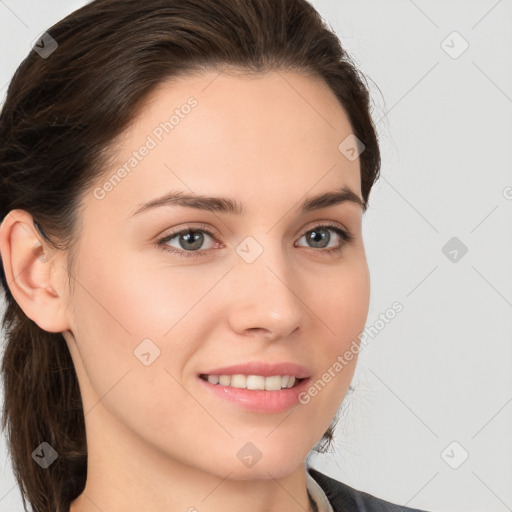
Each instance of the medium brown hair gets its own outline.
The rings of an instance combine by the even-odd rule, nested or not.
[[[128,127],[146,98],[162,81],[196,71],[219,70],[225,67],[256,73],[278,70],[291,70],[318,76],[330,87],[347,114],[354,134],[366,146],[360,157],[362,196],[366,207],[372,186],[379,176],[380,155],[376,132],[371,116],[370,96],[366,80],[314,8],[305,0],[96,0],[70,14],[47,31],[59,46],[45,59],[33,49],[18,68],[10,84],[0,116],[0,222],[13,209],[22,209],[30,213],[40,234],[51,247],[70,252],[68,271],[71,276],[73,248],[78,239],[81,201],[104,172],[113,141]],[[83,490],[86,482],[87,460],[84,414],[78,382],[72,360],[62,334],[46,332],[26,316],[11,294],[2,265],[0,274],[6,301],[4,320],[5,344],[2,362],[4,397],[2,428],[6,429],[14,474],[19,485],[25,510],[27,500],[36,512],[68,512],[70,504]],[[32,452],[44,440],[58,452],[58,459],[45,470],[32,460]],[[315,449],[320,452],[333,438],[332,424]]]

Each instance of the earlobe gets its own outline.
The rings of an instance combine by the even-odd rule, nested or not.
[[[0,227],[0,253],[7,282],[12,295],[27,317],[34,321],[39,327],[49,332],[61,332],[70,328],[64,306],[63,299],[55,288],[54,283],[56,277],[63,269],[55,254],[55,250],[50,248],[42,238],[34,226],[32,215],[22,210],[11,210],[4,219]]]

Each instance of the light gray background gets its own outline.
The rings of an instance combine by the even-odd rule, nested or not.
[[[311,1],[338,34],[347,49],[370,80],[383,156],[382,177],[371,193],[370,208],[364,218],[364,234],[371,277],[372,295],[367,325],[371,325],[398,300],[405,309],[380,331],[361,353],[354,381],[356,389],[347,400],[347,413],[338,425],[335,452],[310,458],[316,468],[359,489],[397,503],[439,512],[503,512],[512,509],[512,168],[510,150],[512,143],[512,2],[508,0],[455,1],[439,0],[315,0]],[[57,20],[87,2],[64,0],[42,1],[0,0],[0,98],[4,97],[7,83],[36,37]],[[17,512],[23,510],[4,446],[0,450],[0,512]],[[454,262],[441,251],[453,236],[469,250]],[[465,39],[470,46],[459,57]]]

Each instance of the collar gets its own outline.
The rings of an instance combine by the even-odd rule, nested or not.
[[[315,480],[306,469],[306,477],[307,491],[313,508],[315,512],[334,512],[332,507],[325,493],[322,488]]]

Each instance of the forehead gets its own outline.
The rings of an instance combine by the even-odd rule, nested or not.
[[[250,209],[251,201],[261,205],[262,193],[269,202],[278,199],[284,205],[287,199],[296,201],[305,195],[347,186],[360,195],[360,177],[359,160],[349,161],[337,147],[352,131],[348,117],[329,87],[319,78],[294,72],[274,71],[263,74],[232,75],[216,71],[208,71],[170,80],[159,85],[146,100],[131,125],[118,139],[109,167],[99,183],[112,182],[100,208],[113,208],[126,217],[139,204],[167,191],[177,190],[206,195],[227,195],[236,197]]]

